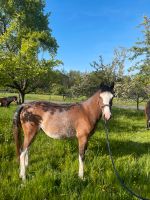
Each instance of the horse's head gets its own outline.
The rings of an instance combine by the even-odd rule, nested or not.
[[[17,96],[13,96],[12,98],[13,102],[17,103],[18,105],[18,100]]]
[[[109,120],[111,117],[111,111],[112,101],[114,94],[113,95],[114,91],[113,93],[114,85],[114,84],[113,82],[110,86],[102,84],[101,83],[100,90],[100,106],[102,110],[102,115],[105,120]]]

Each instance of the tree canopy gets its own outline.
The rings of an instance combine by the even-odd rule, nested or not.
[[[38,0],[37,1],[31,0],[22,0],[24,1],[16,0],[11,0],[5,1],[1,0],[0,3],[0,82],[2,85],[17,89],[21,96],[21,104],[24,100],[24,95],[29,92],[35,89],[37,86],[38,81],[36,81],[39,77],[45,73],[49,72],[49,69],[61,63],[60,61],[54,59],[55,55],[56,55],[58,46],[56,40],[52,35],[52,31],[49,27],[49,13],[47,14],[44,13],[44,8],[45,4],[44,1]],[[38,56],[41,51],[49,51],[49,59],[45,60],[39,60],[39,56]]]
[[[135,63],[130,70],[133,71],[137,70],[136,71],[137,73],[146,85],[149,84],[150,84],[150,18],[146,16],[145,16],[142,23],[141,23],[139,27],[142,27],[142,39],[138,39],[138,40],[135,44],[130,50],[132,54],[132,55],[130,58],[130,59],[135,61]]]
[[[130,60],[134,61],[134,65],[131,67],[129,71],[134,72],[132,76],[132,80],[130,83],[129,93],[130,97],[136,100],[137,104],[137,110],[139,107],[139,102],[144,100],[149,97],[150,93],[150,18],[146,16],[144,16],[143,21],[139,26],[139,28],[142,28],[142,38],[137,41],[134,46],[130,48],[131,56],[130,55]]]

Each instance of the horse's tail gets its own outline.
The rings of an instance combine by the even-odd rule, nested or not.
[[[20,157],[21,147],[21,125],[20,118],[20,114],[24,106],[23,103],[22,105],[18,107],[14,115],[13,120],[13,134],[15,142],[16,148],[16,154],[19,162]]]

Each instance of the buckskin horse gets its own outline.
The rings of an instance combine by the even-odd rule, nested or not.
[[[100,89],[92,96],[88,99],[82,102],[73,104],[57,104],[48,102],[40,101],[36,101],[21,105],[16,111],[14,115],[13,122],[13,133],[15,141],[16,147],[16,152],[18,156],[18,160],[20,161],[20,178],[25,181],[26,177],[25,171],[28,164],[28,148],[40,128],[50,137],[56,139],[62,139],[67,138],[76,137],[78,141],[79,153],[79,177],[83,179],[84,172],[83,168],[83,164],[85,151],[87,147],[88,140],[94,131],[97,121],[103,116],[104,120],[109,120],[111,117],[111,108],[112,104],[114,83],[108,85],[101,84]],[[23,144],[21,150],[20,134],[20,130],[21,126],[24,133],[24,139]]]
[[[0,98],[1,107],[7,107],[11,104],[9,103],[16,102],[17,104],[17,96],[9,96],[11,97],[6,97]]]
[[[145,109],[146,121],[147,129],[150,129],[150,101],[148,101],[145,107]]]

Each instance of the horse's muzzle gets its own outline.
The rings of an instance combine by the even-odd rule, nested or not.
[[[103,116],[104,120],[108,121],[109,120],[111,119],[112,115],[110,114],[104,114]]]

